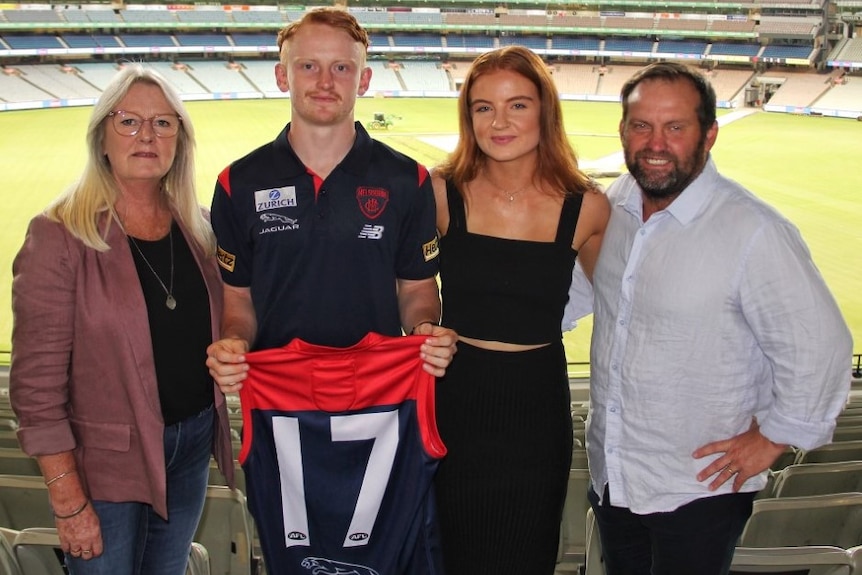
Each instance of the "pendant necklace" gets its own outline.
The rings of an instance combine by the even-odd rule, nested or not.
[[[512,191],[508,191],[504,189],[495,182],[486,174],[487,180],[498,190],[502,193],[504,197],[508,196],[508,200],[511,204],[513,202],[516,196],[527,190],[530,186],[530,181],[525,185],[519,189]]]
[[[172,293],[173,289],[174,271],[174,249],[172,237],[172,226],[169,230],[170,260],[170,288],[167,287],[143,253],[132,236],[126,235],[138,253],[157,280],[167,296],[165,302],[166,307],[170,310],[175,310],[177,303]]]
[[[528,186],[526,186],[516,191],[510,192],[504,191],[506,190],[500,190],[502,191],[504,195],[508,195],[508,199],[510,203],[514,201],[516,195],[520,194],[521,193],[526,190]]]

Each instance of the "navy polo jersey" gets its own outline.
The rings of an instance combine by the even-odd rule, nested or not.
[[[357,121],[355,142],[348,154],[324,181],[309,171],[296,155],[288,142],[289,123],[276,139],[227,166],[217,178],[210,217],[218,242],[218,256],[223,279],[229,286],[250,287],[258,326],[254,350],[283,346],[296,337],[317,345],[344,347],[358,343],[369,331],[391,336],[402,335],[396,291],[396,279],[415,280],[430,278],[437,274],[438,252],[434,196],[427,169],[410,158],[372,139]]]

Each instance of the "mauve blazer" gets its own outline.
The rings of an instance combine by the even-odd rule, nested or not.
[[[134,260],[124,233],[114,221],[106,238],[111,249],[103,253],[87,247],[68,232],[64,225],[40,215],[31,220],[23,246],[13,262],[12,306],[14,319],[10,387],[11,402],[19,421],[18,437],[23,450],[33,457],[73,450],[81,479],[91,499],[114,501],[137,501],[151,504],[159,515],[167,519],[166,486],[162,419],[146,305]],[[218,338],[223,298],[222,287],[215,257],[207,257],[182,229],[200,268],[209,294],[213,340]],[[212,451],[230,486],[234,486],[230,431],[225,398],[213,382],[217,420]]]

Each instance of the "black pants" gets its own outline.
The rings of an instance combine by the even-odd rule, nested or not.
[[[671,512],[637,515],[626,508],[610,506],[607,487],[601,506],[596,492],[591,487],[588,496],[595,515],[601,541],[606,575],[726,575],[729,571],[737,541],[752,511],[754,492],[719,495],[696,500]]]

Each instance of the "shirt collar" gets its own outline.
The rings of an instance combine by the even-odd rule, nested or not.
[[[686,225],[696,217],[708,200],[713,189],[718,173],[711,155],[709,154],[705,166],[701,172],[668,207],[661,211],[669,214],[682,224]],[[643,208],[642,191],[636,183],[629,188],[627,193],[619,200],[618,204],[629,213],[642,220]]]
[[[372,148],[372,139],[359,121],[355,122],[356,135],[351,149],[340,164],[341,168],[352,174],[364,174],[371,161]],[[306,167],[297,156],[290,143],[288,136],[291,126],[289,122],[276,139],[275,144],[276,155],[280,160],[283,169],[289,174],[293,176],[307,172]]]

